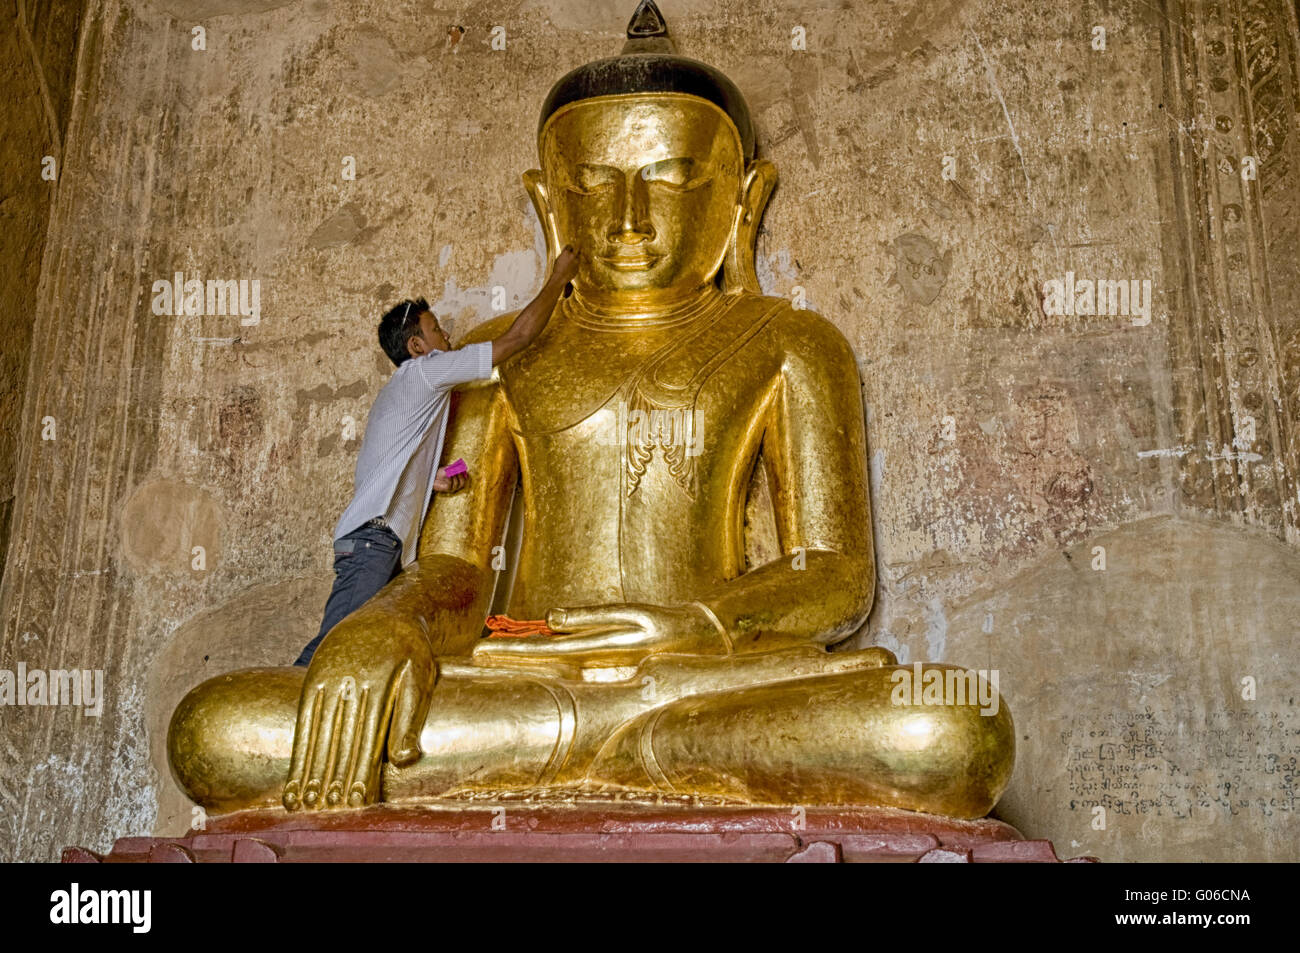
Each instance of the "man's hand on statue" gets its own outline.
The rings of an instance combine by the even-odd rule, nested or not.
[[[613,604],[553,609],[547,616],[547,624],[557,635],[520,638],[500,637],[481,642],[473,651],[474,660],[488,663],[554,660],[580,666],[637,664],[648,656],[662,653],[725,654],[727,650],[724,640],[711,619],[699,605],[687,605],[670,607],[642,604]]]
[[[290,769],[282,800],[287,810],[321,810],[363,806],[378,801],[385,738],[389,762],[399,765],[410,764],[420,757],[419,738],[428,710],[437,668],[429,639],[418,626],[350,626],[346,619],[325,638],[311,661],[300,702]]]
[[[441,467],[436,472],[432,488],[438,493],[451,493],[459,491],[469,483],[469,473],[460,473],[449,478],[446,474],[447,467]]]
[[[552,280],[556,281],[563,285],[567,284],[576,275],[578,268],[578,253],[572,245],[566,245],[557,256],[552,273]]]

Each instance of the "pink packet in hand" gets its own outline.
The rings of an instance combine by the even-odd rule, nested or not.
[[[444,471],[444,477],[453,477],[467,472],[468,468],[463,459],[458,458],[457,460],[447,466]]]

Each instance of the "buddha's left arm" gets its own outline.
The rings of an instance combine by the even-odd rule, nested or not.
[[[833,643],[855,631],[867,617],[873,601],[875,570],[870,514],[865,431],[859,375],[853,352],[842,334],[826,320],[810,312],[799,312],[794,318],[795,332],[786,336],[786,356],[767,408],[762,452],[768,471],[782,556],[711,590],[700,599],[726,631],[736,653],[763,651],[792,644]]]

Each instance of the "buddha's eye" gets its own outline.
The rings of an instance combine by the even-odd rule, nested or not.
[[[657,161],[642,168],[640,174],[644,181],[664,186],[674,191],[690,191],[711,181],[711,176],[701,174],[696,176],[695,161],[687,156]]]
[[[605,166],[582,164],[577,167],[572,183],[568,185],[568,190],[581,195],[590,195],[605,191],[615,186],[619,178],[618,170]]]

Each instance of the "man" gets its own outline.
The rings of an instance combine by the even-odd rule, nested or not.
[[[545,327],[556,303],[577,268],[577,253],[567,245],[558,256],[551,276],[539,294],[518,315],[510,327],[497,339],[454,350],[424,299],[399,304],[382,317],[378,330],[380,345],[398,368],[372,405],[356,466],[354,496],[334,530],[334,582],[318,635],[303,649],[294,665],[307,666],[323,637],[340,621],[367,601],[416,558],[419,534],[433,492],[454,492],[466,486],[469,474],[447,476],[444,468],[434,469],[442,453],[452,390],[458,385],[490,377],[493,367],[530,345]]]

